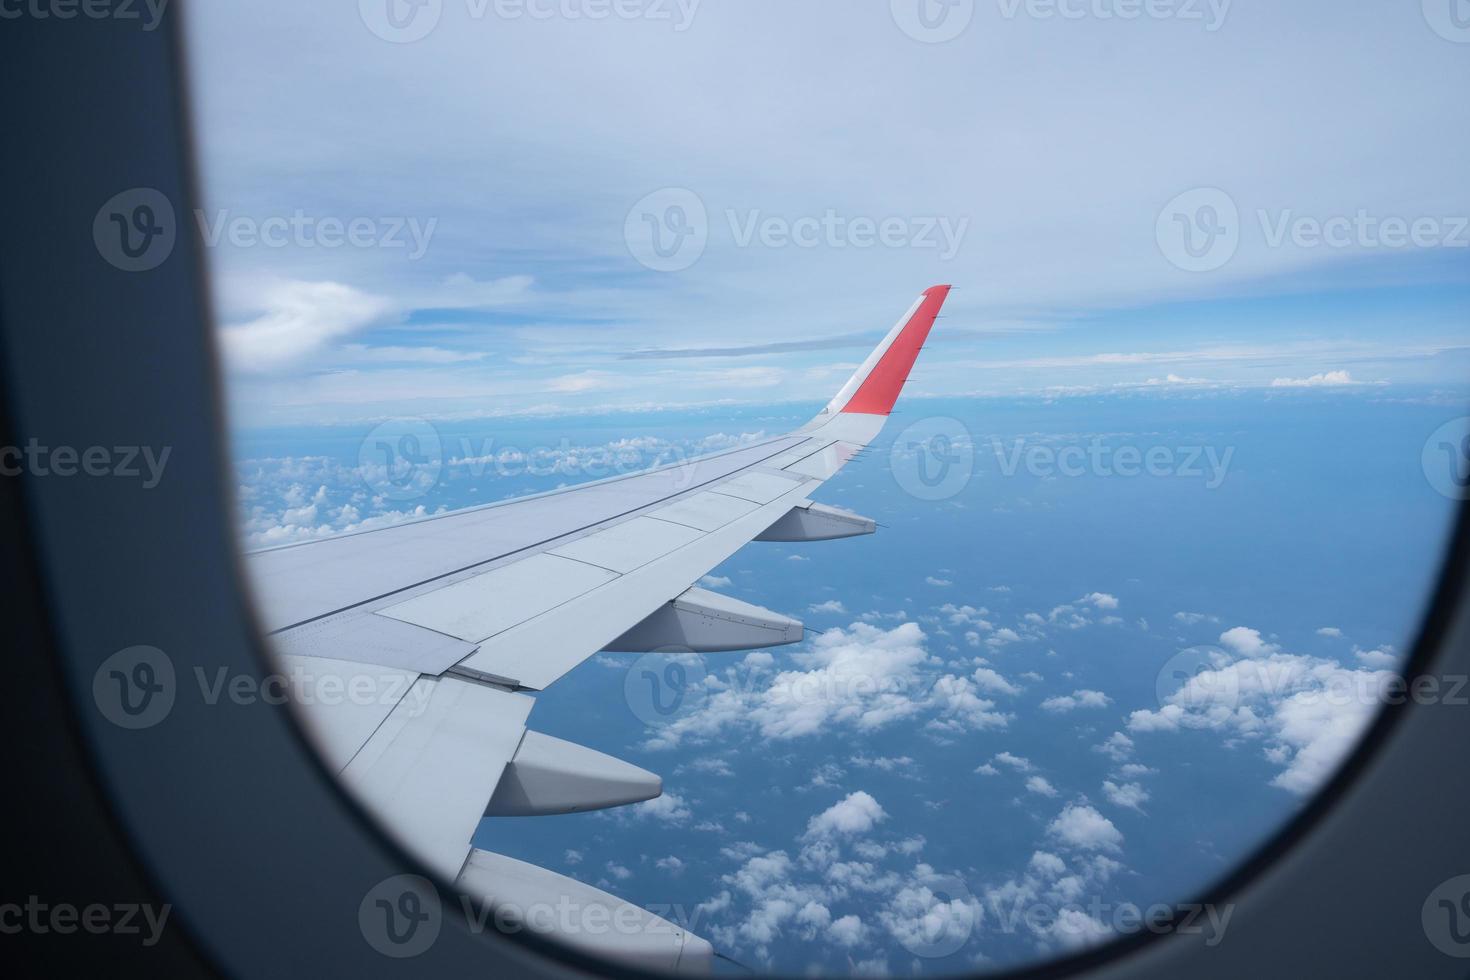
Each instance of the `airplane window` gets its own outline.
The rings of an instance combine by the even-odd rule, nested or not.
[[[1224,943],[1235,908],[1194,902],[1311,803],[1385,704],[1470,699],[1470,690],[1399,680],[1438,575],[1455,509],[1470,491],[1470,199],[1463,190],[1468,27],[1449,0],[1410,4],[909,0],[867,6],[638,0],[382,0],[321,4],[195,4],[186,22],[203,206],[185,217],[207,252],[228,391],[241,549],[283,684],[327,766],[431,876],[465,894],[462,928],[548,938],[601,959],[679,973],[954,974],[1024,966],[1123,937],[1185,929]],[[407,873],[362,896],[363,941],[390,958],[422,955],[440,930],[426,881]],[[141,235],[155,218],[140,197],[112,210]],[[122,237],[121,267],[148,260]]]

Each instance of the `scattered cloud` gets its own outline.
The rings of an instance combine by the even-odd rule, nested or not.
[[[1336,370],[1312,375],[1308,377],[1295,379],[1289,378],[1276,378],[1271,383],[1272,388],[1300,388],[1346,386],[1357,384],[1346,370]]]
[[[1265,642],[1257,630],[1237,626],[1221,635],[1222,642],[1234,655],[1222,652],[1215,663],[1191,676],[1156,710],[1135,710],[1126,725],[1135,734],[1192,730],[1216,732],[1228,741],[1258,741],[1267,760],[1281,768],[1271,784],[1300,795],[1310,793],[1322,784],[1350,750],[1377,711],[1394,675],[1387,669],[1369,669],[1389,665],[1390,653],[1370,651],[1364,669],[1350,669],[1335,661],[1283,652],[1277,645]]]
[[[1121,848],[1124,838],[1121,832],[1104,816],[1088,804],[1069,804],[1048,827],[1048,833],[1064,846],[1085,851],[1099,851],[1116,852]]]
[[[1054,713],[1066,713],[1081,708],[1105,708],[1111,703],[1111,699],[1105,693],[1094,690],[1076,690],[1071,695],[1057,696],[1046,699],[1041,704],[1042,709]]]
[[[1039,775],[1034,775],[1025,780],[1025,787],[1029,792],[1047,797],[1054,797],[1058,795],[1058,791],[1053,786],[1047,779]]]
[[[1128,783],[1118,784],[1111,781],[1105,781],[1103,785],[1103,792],[1107,799],[1115,805],[1135,810],[1142,812],[1141,805],[1151,797],[1145,788],[1137,783]]]
[[[808,824],[806,836],[810,838],[836,834],[849,835],[866,833],[887,818],[887,814],[877,800],[864,791],[856,791],[821,813],[811,818]]]

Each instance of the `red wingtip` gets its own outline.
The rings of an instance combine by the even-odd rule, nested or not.
[[[952,287],[948,285],[935,285],[924,291],[922,303],[842,410],[849,413],[889,415],[895,403],[922,347]]]

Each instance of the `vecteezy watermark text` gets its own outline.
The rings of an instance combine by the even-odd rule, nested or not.
[[[724,229],[711,221],[705,201],[691,189],[670,187],[648,194],[633,205],[625,218],[624,239],[630,253],[643,266],[662,273],[688,270],[702,257],[712,238],[722,231],[735,248],[862,250],[876,249],[932,251],[940,261],[951,261],[960,253],[971,224],[969,217],[932,214],[898,215],[870,215],[843,213],[833,207],[811,214],[772,214],[760,208],[724,208]]]
[[[173,447],[165,446],[159,449],[149,446],[93,446],[81,448],[66,445],[53,447],[41,444],[34,436],[23,446],[0,446],[0,476],[13,477],[22,475],[65,478],[79,476],[142,479],[143,489],[154,489],[161,480]]]
[[[356,663],[350,672],[316,667],[313,659],[283,661],[282,669],[264,674],[221,666],[194,665],[187,671],[178,670],[172,657],[159,648],[143,645],[125,648],[107,658],[93,674],[93,698],[101,714],[118,727],[130,730],[150,729],[167,719],[181,697],[196,697],[205,707],[266,705],[395,707],[405,717],[417,717],[427,709],[434,688],[414,683],[417,675],[393,668]]]
[[[463,0],[464,16],[475,23],[490,18],[504,22],[588,21],[597,22],[610,20],[631,21],[670,25],[675,33],[684,33],[692,26],[702,0]],[[431,34],[439,24],[446,5],[444,0],[358,0],[359,16],[369,31],[383,40],[397,44],[415,43]]]
[[[941,261],[950,261],[958,254],[970,225],[969,217],[954,218],[943,216],[886,217],[848,216],[829,208],[820,215],[791,217],[765,214],[761,209],[727,209],[724,213],[736,247],[747,248],[755,244],[767,248],[892,249],[936,250]]]
[[[142,30],[151,32],[159,26],[170,0],[0,0],[0,20],[17,20],[23,18],[66,21],[78,18],[98,20],[140,21]]]
[[[1026,474],[1045,479],[1060,477],[1073,478],[1087,476],[1132,478],[1141,476],[1203,479],[1207,489],[1218,489],[1225,481],[1236,449],[1232,446],[1220,450],[1214,446],[1186,446],[1156,445],[1145,447],[1130,445],[1112,446],[1100,437],[1093,437],[1086,442],[1055,446],[1048,444],[1028,444],[1025,438],[1014,439],[1008,447],[992,437],[991,444],[1003,476],[1013,477],[1024,467]]]
[[[203,242],[208,247],[218,247],[223,241],[236,248],[252,247],[321,249],[356,248],[405,249],[408,260],[417,260],[426,253],[438,225],[438,218],[423,220],[410,216],[358,217],[314,216],[299,208],[288,215],[255,216],[235,214],[228,209],[219,209],[209,215],[200,208],[195,214]]]
[[[71,935],[80,932],[97,935],[141,936],[141,944],[148,948],[158,943],[173,907],[169,904],[155,906],[145,903],[93,903],[81,906],[66,902],[48,903],[36,895],[29,895],[24,903],[10,902],[0,903],[0,935],[15,935],[26,933],[37,935]]]
[[[1022,15],[1035,20],[1068,20],[1130,21],[1143,19],[1156,20],[1173,20],[1187,23],[1198,22],[1206,32],[1216,32],[1224,25],[1233,0],[996,0],[1005,20],[1013,20]]]
[[[1220,188],[1205,187],[1189,190],[1172,199],[1156,217],[1156,241],[1163,256],[1176,267],[1189,272],[1214,272],[1233,260],[1253,226],[1259,231],[1259,244],[1267,249],[1391,251],[1470,248],[1470,216],[1450,214],[1387,214],[1360,207],[1349,213],[1304,213],[1292,207],[1255,208],[1247,219],[1232,196]]]
[[[313,214],[300,208],[281,214],[246,215],[225,208],[207,212],[201,208],[193,211],[202,245],[209,249],[225,245],[236,248],[361,249],[401,250],[409,261],[419,260],[427,253],[438,226],[438,217],[359,215],[350,216]],[[180,223],[170,199],[154,187],[134,187],[114,195],[100,206],[93,219],[93,240],[98,252],[109,264],[127,273],[153,270],[167,260],[177,243]]]
[[[652,904],[642,908],[629,903],[614,904],[564,895],[543,901],[523,902],[504,900],[477,904],[469,895],[456,895],[464,924],[473,935],[492,931],[505,936],[526,932],[552,936],[676,936],[681,932],[694,932],[701,909],[690,910],[679,904]],[[367,892],[359,905],[358,922],[363,938],[373,949],[388,957],[403,959],[420,955],[434,945],[442,929],[445,903],[432,883],[417,875],[398,875],[381,881]]]
[[[500,479],[555,476],[594,480],[668,466],[678,468],[674,486],[683,490],[692,484],[694,473],[690,457],[680,446],[663,443],[652,447],[639,443],[579,447],[564,437],[557,445],[523,446],[499,444],[494,438],[476,439],[461,436],[454,448],[441,435],[437,427],[425,419],[401,418],[388,420],[375,427],[360,443],[357,472],[362,483],[376,494],[399,502],[426,496],[446,478],[480,479],[489,475]]]

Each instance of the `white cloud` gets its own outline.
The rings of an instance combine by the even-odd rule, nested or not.
[[[634,817],[652,819],[667,823],[685,823],[692,815],[692,811],[685,803],[684,799],[676,794],[666,792],[660,796],[633,806],[628,810]]]
[[[1057,878],[1066,872],[1067,867],[1063,859],[1052,853],[1041,851],[1035,851],[1032,856],[1029,863],[1029,868],[1034,872],[1046,878]]]
[[[1103,692],[1092,690],[1078,690],[1069,695],[1052,697],[1045,700],[1041,703],[1042,709],[1055,713],[1066,713],[1081,708],[1102,708],[1108,706],[1112,700]]]
[[[1225,647],[1242,656],[1249,657],[1259,657],[1269,655],[1278,649],[1275,645],[1265,642],[1257,630],[1245,627],[1234,627],[1221,634],[1220,641]]]
[[[929,576],[925,580],[927,584],[937,587],[949,587],[953,585],[953,581]]]
[[[1103,785],[1104,794],[1110,802],[1118,806],[1141,811],[1141,805],[1150,798],[1150,794],[1139,783],[1130,783],[1118,784],[1111,781],[1105,781]]]
[[[1068,906],[1059,909],[1055,918],[1046,931],[1048,937],[1065,947],[1072,948],[1081,947],[1095,944],[1111,936],[1111,931],[1108,926],[1082,909]]]
[[[569,865],[574,865],[579,864],[583,861],[584,857],[583,853],[577,850],[569,849],[565,851],[564,858],[565,863]]]
[[[658,859],[655,863],[656,868],[666,871],[675,876],[677,876],[683,872],[686,866],[684,861],[676,856],[671,855]]]
[[[1006,726],[1010,716],[995,710],[995,704],[979,696],[973,680],[946,674],[936,676],[938,669],[925,650],[925,634],[916,623],[906,622],[888,630],[861,622],[819,634],[804,651],[788,655],[796,669],[747,671],[742,677],[729,670],[708,679],[708,693],[697,710],[651,732],[646,747],[656,749],[671,748],[688,740],[709,741],[728,729],[751,728],[765,739],[784,740],[828,734],[838,727],[867,732],[928,714],[936,731],[955,733]]]
[[[809,820],[806,837],[820,837],[835,834],[850,835],[866,833],[888,817],[879,803],[869,794],[863,791],[856,791]]]
[[[1019,772],[1030,772],[1033,767],[1031,761],[1008,751],[1004,751],[995,755],[992,761],[1000,763]]]
[[[1018,642],[1021,638],[1017,632],[1009,628],[1001,628],[988,637],[985,642],[987,646],[994,648],[999,648],[1011,643]]]
[[[851,947],[861,945],[867,938],[867,928],[857,915],[848,914],[832,922],[827,930],[827,939],[840,946]]]
[[[1376,713],[1394,676],[1389,670],[1349,669],[1332,660],[1285,653],[1274,645],[1263,642],[1255,629],[1235,628],[1221,637],[1241,658],[1224,657],[1211,668],[1194,674],[1156,710],[1133,711],[1127,725],[1134,733],[1200,730],[1216,732],[1227,738],[1259,741],[1268,760],[1283,767],[1271,783],[1297,794],[1307,794],[1321,785],[1356,742],[1359,734]]]
[[[1048,827],[1048,833],[1066,846],[1085,851],[1103,851],[1114,852],[1120,849],[1124,839],[1122,833],[1105,817],[1093,807],[1083,804],[1069,804]]]
[[[842,602],[838,600],[834,599],[817,604],[808,605],[808,611],[816,613],[845,614],[847,611]]]
[[[1119,600],[1114,596],[1109,594],[1097,592],[1093,592],[1081,599],[1080,602],[1089,603],[1099,609],[1108,610],[1114,610],[1119,608]]]
[[[452,350],[433,346],[413,347],[388,345],[371,347],[359,344],[346,344],[338,351],[338,360],[346,363],[387,364],[454,364],[480,361],[488,357],[488,352]]]
[[[1121,762],[1126,759],[1133,753],[1134,743],[1130,737],[1121,732],[1115,732],[1102,744],[1094,747],[1095,751],[1099,751],[1117,762]]]
[[[731,579],[725,576],[709,575],[705,575],[700,580],[700,585],[706,588],[713,589],[728,588],[733,584]]]
[[[1025,787],[1029,792],[1048,797],[1054,797],[1059,794],[1049,781],[1040,775],[1034,775],[1025,780]]]
[[[1354,656],[1360,663],[1369,668],[1383,670],[1393,669],[1399,665],[1400,658],[1396,650],[1390,646],[1386,646],[1370,650],[1354,649]]]
[[[931,948],[961,943],[968,939],[983,917],[981,905],[973,896],[951,894],[947,883],[931,873],[918,875],[918,880],[900,889],[880,913],[880,920],[891,935],[905,948]]]
[[[224,326],[220,330],[223,350],[229,370],[255,372],[275,369],[314,353],[331,342],[361,330],[388,314],[393,307],[387,300],[335,281],[310,282],[284,279],[269,279],[249,284],[250,317]]]
[[[1344,636],[1340,628],[1333,627],[1323,627],[1316,630],[1317,634],[1325,637],[1336,638],[1340,638]]]
[[[690,770],[724,778],[732,777],[734,773],[731,767],[724,759],[713,757],[701,757],[691,760],[687,765]]]
[[[1203,622],[1218,622],[1218,618],[1211,615],[1195,612],[1181,611],[1175,613],[1173,618],[1177,621],[1186,625],[1194,625]]]
[[[615,878],[619,880],[627,880],[633,876],[632,871],[625,866],[612,862],[608,862],[605,869]]]
[[[856,755],[849,760],[850,764],[859,768],[875,768],[883,771],[906,770],[913,768],[916,764],[914,759],[908,756],[892,757],[870,757],[862,755]]]
[[[1015,695],[1021,693],[1021,689],[994,670],[986,667],[980,667],[975,670],[971,676],[979,689],[987,692],[1008,695]]]
[[[1337,370],[1315,374],[1309,377],[1296,379],[1288,378],[1276,378],[1271,383],[1271,387],[1290,387],[1294,388],[1315,387],[1348,386],[1356,384],[1347,370]]]

